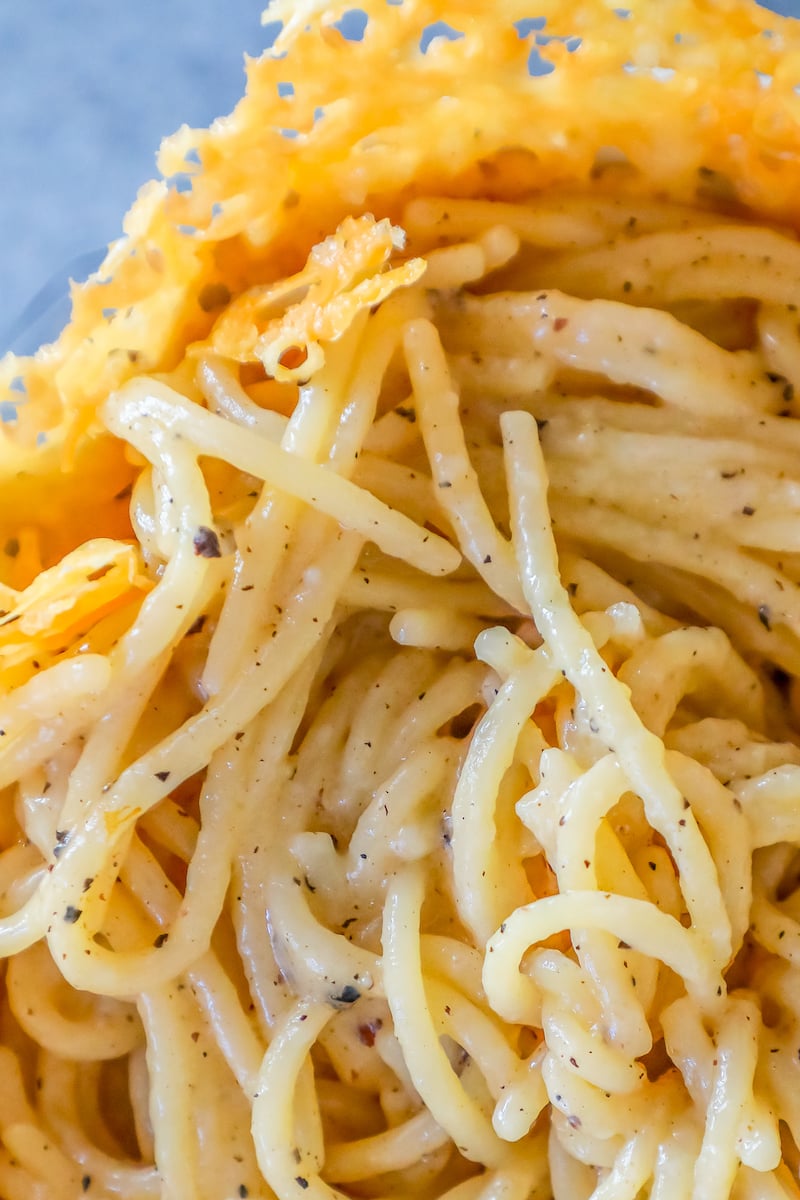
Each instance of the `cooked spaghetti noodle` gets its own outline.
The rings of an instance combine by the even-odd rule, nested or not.
[[[614,170],[537,189],[464,185],[401,195],[339,220],[328,202],[304,267],[289,246],[261,255],[258,232],[219,235],[197,314],[162,329],[163,286],[109,317],[77,349],[71,342],[94,301],[91,284],[61,344],[18,371],[29,397],[1,442],[5,581],[0,588],[0,955],[0,1193],[6,1200],[386,1197],[464,1200],[780,1197],[800,1196],[800,711],[800,477],[795,394],[800,395],[800,249],[792,231],[736,209],[730,180],[691,207]],[[164,232],[169,195],[148,234],[130,222],[143,273],[177,271],[186,247]],[[277,51],[308,39],[324,57],[331,30],[308,7],[307,35],[289,21]],[[258,64],[236,137],[260,110]],[[731,5],[730,30],[751,11]]]

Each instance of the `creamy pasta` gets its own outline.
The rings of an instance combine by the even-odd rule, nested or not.
[[[800,711],[800,447],[799,245],[787,224],[746,210],[728,177],[690,204],[602,152],[585,179],[407,191],[344,215],[319,200],[317,229],[302,216],[307,258],[219,237],[199,295],[202,318],[177,308],[180,334],[157,323],[165,286],[104,317],[92,339],[16,364],[28,401],[2,437],[4,580],[0,585],[0,1191],[4,1200],[384,1197],[462,1200],[771,1200],[800,1195]],[[130,229],[135,252],[166,280],[184,245]],[[324,55],[331,28],[310,4],[302,12]],[[449,73],[475,45],[468,38],[440,47]],[[420,11],[407,0],[396,20],[465,14],[461,7]],[[302,36],[288,10],[277,56]],[[730,29],[752,10],[731,6]]]

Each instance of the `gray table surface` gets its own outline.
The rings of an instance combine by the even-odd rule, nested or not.
[[[0,0],[0,146],[4,174],[0,188],[0,353],[10,347],[25,353],[56,332],[66,313],[63,301],[67,276],[85,277],[104,246],[119,233],[121,218],[140,184],[155,174],[154,155],[161,138],[184,122],[200,126],[232,108],[243,88],[243,54],[257,54],[269,40],[260,26],[260,0]],[[800,17],[800,0],[773,0],[769,7]]]

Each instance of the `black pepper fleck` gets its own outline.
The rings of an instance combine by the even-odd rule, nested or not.
[[[358,989],[352,985],[348,984],[343,988],[339,994],[330,996],[330,1002],[335,1006],[352,1004],[361,997]]]
[[[222,556],[218,538],[215,532],[207,526],[199,526],[193,538],[193,544],[195,555],[207,558],[218,558]]]

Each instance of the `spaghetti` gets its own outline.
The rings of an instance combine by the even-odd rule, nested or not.
[[[174,198],[142,199],[129,224],[135,255],[112,251],[113,288],[133,288],[133,303],[79,341],[101,283],[90,284],[61,343],[18,371],[29,396],[1,443],[6,575],[0,590],[0,954],[0,1194],[6,1200],[405,1197],[487,1200],[800,1196],[800,841],[798,443],[800,253],[793,232],[741,211],[731,179],[691,206],[623,169],[519,190],[520,163],[498,155],[474,187],[454,169],[445,191],[388,184],[376,215],[322,201],[304,264],[252,216],[256,180],[193,247],[167,233]],[[281,43],[327,62],[332,29],[308,7],[309,31],[287,18]],[[721,54],[753,11],[733,5],[722,27],[693,6],[675,6],[679,19],[712,22]],[[218,137],[250,137],[269,66],[256,65],[238,125]],[[375,23],[374,62],[385,62],[385,30],[436,14],[407,2]],[[193,204],[236,167],[208,145]],[[201,288],[201,319],[167,283],[181,271]],[[431,87],[476,43],[441,45]],[[311,231],[308,193],[295,198],[300,243]],[[298,156],[331,153],[323,131]],[[248,240],[225,224],[248,212]],[[25,442],[37,423],[45,445]]]

